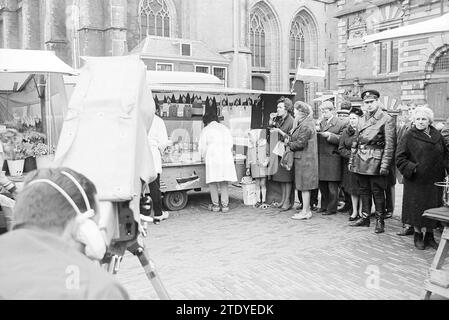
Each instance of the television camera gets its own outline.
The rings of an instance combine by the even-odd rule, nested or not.
[[[146,80],[146,67],[138,57],[132,56],[117,57],[86,58],[79,77],[77,85],[71,97],[59,139],[54,165],[67,167],[80,172],[93,181],[97,188],[99,203],[99,225],[108,246],[108,250],[101,263],[109,273],[116,274],[119,270],[121,262],[127,250],[136,256],[139,260],[160,299],[169,299],[168,294],[159,278],[142,239],[147,235],[145,225],[141,221],[141,213],[146,214],[151,210],[151,200],[143,201],[141,210],[141,194],[147,184],[156,178],[156,174],[147,137],[154,116],[155,108],[154,101]]]

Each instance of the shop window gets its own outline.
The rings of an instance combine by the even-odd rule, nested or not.
[[[195,66],[195,72],[202,73],[210,73],[210,71],[208,70],[210,70],[209,66]]]
[[[265,44],[266,35],[264,27],[258,14],[252,14],[250,20],[251,18],[250,31],[250,48],[252,52],[252,67],[266,67],[266,42]]]
[[[449,72],[449,51],[447,51],[441,55],[436,61],[434,67],[434,72]]]
[[[163,37],[170,37],[170,13],[166,4],[164,0],[142,0],[139,7],[140,27],[141,36],[144,35],[151,35]]]
[[[156,66],[156,70],[159,71],[173,71],[173,64],[165,63],[157,63]]]

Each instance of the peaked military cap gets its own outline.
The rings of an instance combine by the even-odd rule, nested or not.
[[[376,90],[367,90],[362,93],[362,99],[365,100],[375,100],[379,99],[380,95],[380,93]]]

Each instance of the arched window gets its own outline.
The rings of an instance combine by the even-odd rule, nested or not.
[[[300,60],[309,66],[316,66],[318,63],[318,33],[316,25],[312,16],[305,10],[301,10],[295,17],[291,24],[289,40],[290,57],[290,61],[289,65],[290,69],[296,69],[299,60]]]
[[[449,72],[449,51],[447,51],[445,52],[439,56],[435,62],[434,67],[434,72]]]
[[[251,14],[250,22],[250,46],[252,53],[252,67],[265,67],[266,65],[265,60],[266,54],[265,50],[266,46],[265,41],[265,30],[262,24],[260,16],[256,14]]]
[[[170,13],[168,9],[167,5],[164,0],[141,0],[139,8],[139,13],[140,27],[141,37],[147,35],[153,35],[163,37],[170,37]]]
[[[298,20],[294,21],[294,22],[290,32],[290,69],[296,69],[299,58],[303,63],[305,60],[305,38],[303,29]]]

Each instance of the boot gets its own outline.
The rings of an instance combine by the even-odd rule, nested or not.
[[[424,250],[425,248],[423,237],[423,233],[421,232],[415,232],[414,235],[414,243],[416,248],[420,250]]]
[[[428,246],[436,250],[437,249],[438,249],[439,244],[435,241],[433,232],[431,231],[426,231],[423,242],[424,242],[424,246]]]
[[[353,223],[350,224],[351,227],[369,227],[370,225],[370,220],[368,214],[362,212],[361,216],[358,220]]]
[[[384,214],[382,214],[378,212],[375,213],[376,217],[376,222],[375,233],[377,234],[382,233],[386,232],[385,231]]]

